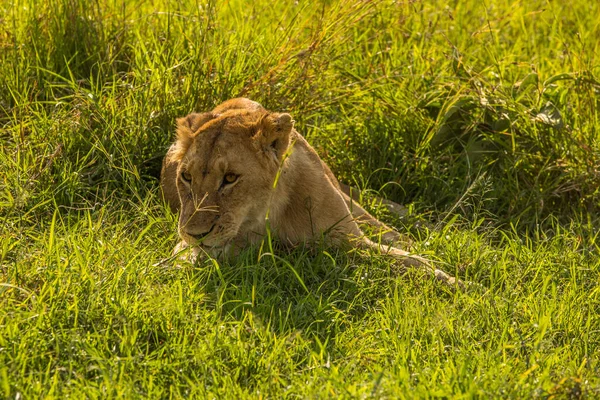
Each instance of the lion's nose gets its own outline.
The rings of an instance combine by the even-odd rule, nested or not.
[[[211,233],[215,225],[213,225],[208,231],[201,233],[196,233],[186,232],[188,235],[198,240],[200,240],[205,237],[210,233]]]

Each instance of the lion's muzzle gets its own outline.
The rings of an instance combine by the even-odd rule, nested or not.
[[[201,240],[211,233],[216,225],[217,224],[213,224],[209,230],[202,233],[194,233],[187,231],[186,234],[193,238],[197,240]]]

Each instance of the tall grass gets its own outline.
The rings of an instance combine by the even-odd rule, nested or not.
[[[600,4],[592,1],[559,2],[487,0],[433,1],[207,2],[158,0],[146,2],[58,0],[21,0],[0,3],[0,396],[8,397],[435,397],[592,397],[600,395],[597,328],[600,323],[598,236],[600,189],[599,94]],[[163,154],[172,139],[175,118],[237,96],[247,96],[272,109],[291,112],[298,127],[342,181],[363,189],[366,204],[373,192],[409,206],[403,219],[372,206],[372,211],[412,237],[416,251],[433,258],[451,272],[482,285],[484,290],[455,295],[419,277],[394,277],[384,261],[367,255],[337,253],[332,249],[299,249],[274,260],[250,251],[231,264],[214,261],[178,269],[158,261],[168,256],[176,241],[176,217],[168,212],[157,197],[157,179]]]

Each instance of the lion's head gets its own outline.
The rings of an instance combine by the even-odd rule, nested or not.
[[[208,248],[223,248],[233,239],[249,234],[264,227],[265,215],[269,206],[275,180],[289,145],[293,124],[291,115],[283,113],[271,113],[259,108],[227,110],[221,113],[192,114],[178,120],[177,137],[174,150],[170,154],[170,162],[178,162],[176,185],[180,201],[179,234],[187,243]]]

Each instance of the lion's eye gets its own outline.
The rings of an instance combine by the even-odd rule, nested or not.
[[[190,183],[192,179],[192,175],[190,173],[186,171],[182,171],[181,174],[181,178],[186,182]]]
[[[233,183],[238,179],[238,175],[237,175],[233,173],[229,173],[224,176],[224,180],[223,183],[225,184],[229,184]]]

